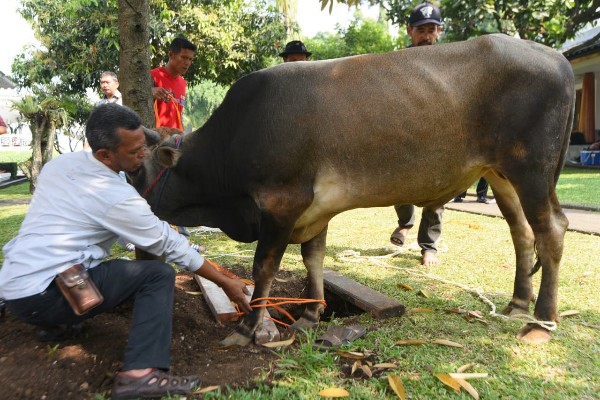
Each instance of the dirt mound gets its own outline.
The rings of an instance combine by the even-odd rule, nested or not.
[[[91,398],[94,394],[103,393],[107,396],[112,385],[112,374],[120,368],[130,323],[131,304],[125,304],[111,312],[100,315],[84,323],[84,333],[80,337],[59,343],[43,344],[36,340],[36,327],[18,321],[9,313],[0,320],[0,376],[1,398],[5,400],[20,399],[55,400]],[[202,296],[187,292],[199,292],[199,288],[190,273],[178,273],[176,284],[172,349],[172,372],[176,374],[198,374],[202,380],[202,386],[217,385],[235,387],[253,386],[252,380],[261,376],[262,372],[269,370],[270,364],[275,358],[270,351],[262,347],[253,345],[243,348],[224,350],[219,349],[219,342],[234,329],[236,322],[223,325],[216,322]],[[274,282],[272,296],[289,297],[298,297],[304,286],[305,281],[281,270],[277,276],[285,279],[285,283]],[[243,269],[233,268],[234,272],[243,278],[250,278]],[[298,314],[298,309],[290,308],[291,314]]]

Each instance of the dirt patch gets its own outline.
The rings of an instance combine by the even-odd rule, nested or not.
[[[82,336],[59,343],[47,345],[36,341],[36,327],[18,321],[9,313],[0,320],[0,388],[3,400],[22,399],[85,399],[101,393],[107,396],[112,385],[112,374],[120,368],[130,323],[132,304],[124,304],[116,309],[85,322]],[[176,374],[198,374],[202,380],[202,386],[217,385],[235,387],[252,387],[263,372],[269,373],[271,363],[276,357],[266,348],[253,345],[237,349],[219,350],[219,341],[226,337],[235,327],[235,322],[224,325],[216,322],[202,296],[186,293],[200,290],[190,273],[178,273],[176,284],[172,349],[172,372]],[[285,271],[279,271],[278,276],[283,282],[275,281],[271,292],[273,296],[286,297],[298,297],[305,288],[305,280]],[[248,273],[238,266],[229,268],[242,278],[249,278]],[[300,308],[288,307],[292,315],[298,315]]]

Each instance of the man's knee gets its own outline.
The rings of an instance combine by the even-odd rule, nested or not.
[[[147,273],[153,277],[156,277],[162,280],[175,281],[175,277],[176,273],[173,267],[167,263],[160,261],[147,261],[148,265],[144,266],[148,269]]]

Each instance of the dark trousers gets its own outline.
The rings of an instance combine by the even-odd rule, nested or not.
[[[7,309],[18,318],[27,323],[48,328],[65,324],[70,325],[78,323],[111,309],[130,299],[134,300],[132,323],[125,351],[123,370],[150,368],[168,370],[170,366],[170,359],[175,271],[170,265],[160,261],[133,261],[116,259],[105,262],[89,270],[90,277],[104,297],[104,302],[84,315],[78,316],[74,313],[66,300],[53,281],[45,291],[39,294],[19,299],[6,301]]]
[[[417,240],[423,254],[427,251],[437,252],[437,248],[436,244],[441,234],[442,224],[442,214],[445,208],[432,209],[425,206],[422,211],[422,215],[419,227]],[[414,205],[396,205],[395,208],[398,218],[398,226],[402,229],[411,229],[414,225]]]
[[[486,180],[482,177],[483,178],[480,178],[476,187],[477,198],[486,198],[489,186],[489,185]],[[457,197],[465,198],[467,193],[466,191],[462,193]]]

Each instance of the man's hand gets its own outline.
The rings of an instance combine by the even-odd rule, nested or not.
[[[152,87],[152,94],[154,99],[162,100],[165,101],[169,101],[169,96],[172,96],[172,92],[164,88],[160,87]]]
[[[237,279],[229,278],[218,270],[215,263],[205,258],[205,261],[201,268],[195,271],[196,274],[212,281],[224,290],[228,297],[237,304],[242,311],[248,313],[252,311],[252,309],[245,295],[250,295],[245,283]]]

